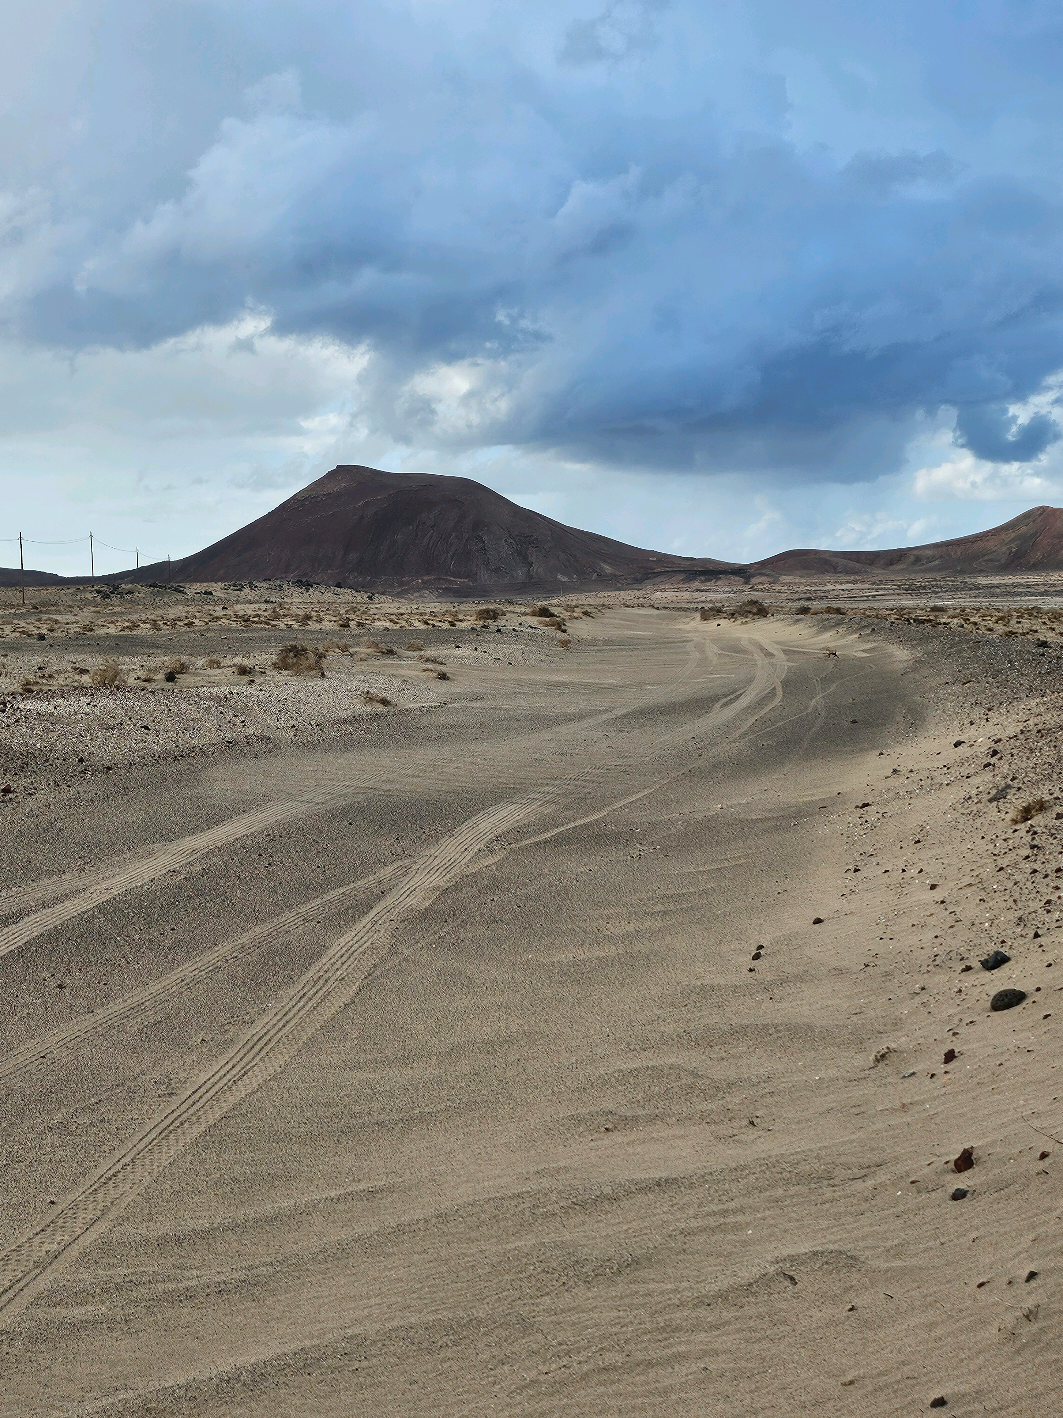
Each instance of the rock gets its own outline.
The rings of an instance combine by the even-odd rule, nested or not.
[[[931,1400],[929,1406],[932,1408],[941,1408],[947,1406],[947,1399],[943,1396],[938,1396]]]
[[[1029,1283],[1037,1277],[1039,1273],[1035,1270],[1030,1270],[1025,1277],[1025,1283]]]
[[[954,1201],[959,1201],[965,1199],[969,1194],[968,1188],[963,1187],[957,1187],[951,1192],[950,1199]]]
[[[1044,1149],[1039,1155],[1038,1161],[1042,1161],[1048,1159],[1050,1156],[1050,1152]]]
[[[958,1174],[970,1169],[974,1166],[973,1146],[969,1146],[962,1149],[960,1154],[954,1159],[953,1164],[954,1169]]]
[[[957,1057],[955,1048],[949,1048],[945,1053],[943,1059],[943,1064],[948,1064],[954,1061]]]
[[[961,739],[954,741],[953,747],[958,748],[965,745],[965,741]]]
[[[999,949],[994,949],[988,956],[979,962],[984,970],[989,971],[993,971],[1010,962],[1011,957],[1003,951]]]
[[[906,1079],[914,1077],[916,1074],[916,1070],[911,1070],[901,1075],[902,1079]]]
[[[817,917],[812,919],[812,924],[819,924],[823,923],[823,918]]]
[[[992,1011],[997,1012],[1013,1008],[1021,1004],[1027,997],[1026,992],[1018,989],[1008,988],[997,992],[990,1001],[990,1007]]]

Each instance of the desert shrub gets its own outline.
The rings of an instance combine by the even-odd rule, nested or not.
[[[555,613],[550,607],[541,605],[540,606],[532,608],[528,612],[530,616],[538,618],[549,618],[554,617]]]
[[[841,607],[827,605],[811,613],[815,614],[828,615],[846,615],[845,609]]]
[[[253,667],[245,663],[240,662],[234,666],[234,673],[239,676],[250,676],[253,672]]]
[[[362,699],[365,704],[386,707],[390,706],[394,702],[385,696],[367,690],[362,692]]]
[[[766,617],[771,613],[761,600],[754,598],[750,598],[736,605],[734,615],[749,618],[761,618]]]
[[[442,680],[447,680],[450,678],[448,673],[444,670],[437,670],[436,675],[437,679]]]
[[[1012,824],[1019,824],[1029,821],[1035,816],[1047,810],[1049,806],[1048,802],[1042,797],[1038,797],[1016,807],[1010,819]]]
[[[795,614],[800,615],[806,615],[811,613],[812,609],[810,605],[804,604],[795,608]]]
[[[443,659],[429,654],[423,654],[419,658],[425,663],[431,665],[442,665],[446,663]]]
[[[167,676],[172,673],[174,676],[187,673],[189,669],[188,661],[180,657],[175,657],[167,661],[165,665],[165,671]]]
[[[281,646],[273,662],[273,668],[297,675],[321,677],[323,675],[321,650],[298,643]]]
[[[571,649],[571,639],[566,636],[560,636],[557,642],[560,648],[567,649]]]
[[[415,640],[410,640],[404,645],[404,649],[411,652],[416,652],[423,651],[424,647],[422,642]]]
[[[493,622],[499,620],[503,614],[499,609],[492,607],[480,607],[475,613],[475,620],[483,622]]]
[[[328,640],[322,644],[321,649],[323,653],[350,653],[350,648],[349,643],[337,640]]]
[[[394,647],[378,640],[371,638],[367,638],[362,643],[362,649],[374,653],[385,655],[394,655],[396,652]]]
[[[109,659],[94,667],[91,673],[90,682],[94,687],[113,687],[125,685],[125,678],[117,659]]]
[[[204,662],[204,668],[211,669],[215,669],[220,668],[222,663],[220,659],[216,657],[209,657]]]

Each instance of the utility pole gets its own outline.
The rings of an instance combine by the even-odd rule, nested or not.
[[[21,531],[19,533],[20,559],[20,579],[21,599],[22,605],[25,605],[24,563],[23,546],[23,537]]]
[[[136,560],[136,569],[139,569],[139,548],[135,548]]]
[[[94,584],[94,559],[93,536],[91,529],[89,533],[90,551],[90,574],[91,580]]]

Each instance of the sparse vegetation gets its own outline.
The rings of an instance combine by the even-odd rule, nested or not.
[[[323,655],[319,649],[298,643],[291,643],[281,647],[272,663],[274,669],[288,672],[295,675],[322,677],[324,672],[322,666]]]
[[[503,612],[497,608],[493,607],[480,607],[475,614],[475,620],[482,622],[493,622],[499,620],[502,616]]]
[[[394,647],[378,640],[373,638],[368,638],[362,641],[362,649],[369,652],[384,655],[393,655],[397,652]]]
[[[240,662],[234,666],[234,673],[239,676],[249,676],[253,674],[253,667],[245,663]]]
[[[806,615],[811,613],[812,607],[806,604],[803,604],[796,607],[794,613],[798,615]]]
[[[204,668],[211,669],[216,669],[220,668],[222,663],[220,659],[216,657],[209,657],[204,662]]]
[[[410,640],[404,644],[404,649],[411,652],[416,652],[423,651],[424,647],[422,642],[415,640]]]
[[[167,661],[165,665],[165,677],[169,680],[171,675],[175,676],[187,673],[190,667],[188,661],[181,657],[175,657]]]
[[[735,607],[734,616],[744,618],[763,618],[770,615],[768,607],[760,600],[756,598],[749,598],[740,603]]]
[[[375,705],[383,707],[388,707],[392,705],[393,701],[385,696],[367,690],[362,692],[362,701],[368,705]]]
[[[1030,821],[1033,817],[1046,811],[1050,804],[1042,797],[1037,797],[1017,806],[1010,819],[1011,823],[1016,825]]]
[[[90,677],[90,683],[97,688],[124,686],[125,678],[117,659],[108,659],[93,668]]]

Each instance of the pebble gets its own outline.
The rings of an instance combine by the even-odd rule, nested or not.
[[[943,1396],[938,1396],[931,1400],[929,1406],[932,1408],[941,1408],[947,1406],[947,1399]]]
[[[1010,962],[1011,957],[1003,951],[999,949],[995,949],[985,958],[980,961],[982,968],[987,971],[993,971]]]
[[[959,1201],[965,1199],[969,1194],[969,1189],[962,1187],[955,1187],[951,1193],[950,1199],[954,1201]]]
[[[1025,1283],[1029,1283],[1037,1277],[1039,1273],[1035,1270],[1030,1270],[1025,1277]]]
[[[1013,988],[1008,988],[997,992],[990,1001],[990,1009],[995,1012],[1011,1009],[1021,1004],[1027,997],[1026,992]]]
[[[823,923],[823,918],[817,917],[812,919],[812,924],[819,924]]]

